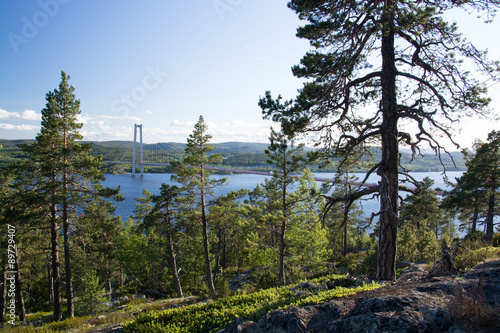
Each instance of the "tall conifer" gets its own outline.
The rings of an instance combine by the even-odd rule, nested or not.
[[[176,174],[172,176],[172,180],[176,181],[183,185],[180,190],[185,195],[179,201],[185,204],[194,207],[194,219],[199,222],[203,237],[203,246],[207,284],[211,296],[217,295],[216,294],[212,273],[209,243],[209,220],[208,215],[209,199],[213,194],[213,188],[223,185],[227,182],[227,178],[215,179],[209,177],[215,172],[207,167],[211,164],[221,163],[222,157],[218,154],[210,154],[210,152],[216,148],[210,144],[211,135],[207,134],[207,127],[202,115],[199,120],[195,125],[195,130],[190,134],[187,140],[186,156],[181,164],[173,165],[173,169]]]
[[[74,87],[68,84],[69,76],[62,70],[60,87],[46,94],[46,105],[42,112],[41,130],[33,144],[22,146],[23,150],[28,153],[35,176],[31,180],[31,187],[38,195],[38,204],[43,203],[48,207],[50,212],[48,220],[50,225],[51,235],[52,277],[53,281],[54,307],[53,319],[58,320],[62,319],[60,261],[59,257],[60,253],[58,235],[62,226],[64,238],[63,242],[64,250],[64,268],[68,318],[74,316],[72,273],[70,241],[71,233],[77,229],[75,216],[84,212],[83,208],[91,202],[94,197],[112,197],[118,195],[119,189],[104,188],[98,181],[104,180],[103,171],[98,168],[102,162],[102,157],[97,158],[90,156],[91,144],[79,142],[83,138],[79,131],[83,126],[78,119],[80,112],[80,101],[75,97]]]

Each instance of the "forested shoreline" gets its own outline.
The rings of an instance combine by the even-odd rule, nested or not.
[[[247,170],[262,171],[272,171],[272,167],[267,162],[267,157],[264,152],[266,144],[258,143],[231,142],[227,143],[215,144],[216,148],[213,153],[220,153],[223,158],[220,166],[230,168],[243,168]],[[444,166],[447,171],[466,171],[462,152],[456,151],[442,157],[442,162],[433,151],[423,152],[421,156],[412,157],[411,151],[402,152],[401,161],[402,167],[415,172],[442,172]],[[130,162],[129,164],[119,165],[105,163],[103,167],[106,174],[131,173],[133,148],[133,142],[123,141],[125,142],[86,142],[92,144],[91,155],[96,156],[102,156],[104,161]],[[149,154],[154,155],[160,148],[165,150],[164,157],[159,159],[158,163],[169,163],[174,160],[183,159],[185,144],[181,143],[156,143],[144,145],[144,159],[148,160]],[[20,149],[19,145],[32,143],[33,140],[0,140],[2,147],[0,151],[0,169],[6,167],[9,163],[27,158]],[[170,167],[159,167],[145,166],[145,173],[170,173]],[[316,163],[309,167],[313,172],[336,172],[336,167],[321,168]],[[367,169],[360,168],[353,171],[366,173]],[[379,149],[373,148],[374,154],[380,154]],[[219,149],[219,145],[224,145],[224,149]],[[311,150],[315,148],[307,148]]]

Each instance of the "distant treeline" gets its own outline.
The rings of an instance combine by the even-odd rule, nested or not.
[[[228,142],[216,144],[214,152],[223,155],[222,166],[238,168],[248,168],[255,170],[270,171],[271,167],[266,163],[267,158],[264,152],[268,144],[262,143]],[[413,160],[410,151],[401,150],[401,165],[406,169],[416,172],[424,172],[443,171],[443,164],[447,171],[462,171],[466,170],[462,153],[457,151],[450,153],[451,157],[447,155],[441,155],[442,164],[433,151],[427,151],[421,156],[416,156]],[[185,143],[170,143],[143,144],[144,161],[159,163],[169,163],[173,161],[183,159]],[[107,142],[93,142],[93,147],[91,152],[92,156],[103,156],[103,161],[132,161],[133,153],[133,141],[109,141]],[[21,144],[32,143],[34,140],[0,140],[2,147],[0,151],[0,168],[4,168],[9,163],[26,157],[17,146]],[[126,173],[131,172],[131,163],[118,165],[105,162],[106,173]],[[170,172],[170,167],[159,167],[145,166],[145,172],[152,173]],[[317,165],[311,165],[311,171],[336,172],[335,166],[327,168],[321,168]],[[380,151],[376,148],[372,148],[373,160],[379,160]],[[139,155],[137,147],[137,160]],[[310,148],[306,150],[314,150]]]

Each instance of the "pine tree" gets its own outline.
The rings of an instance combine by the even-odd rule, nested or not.
[[[471,229],[471,233],[476,232],[476,225],[481,214],[485,216],[486,232],[486,240],[490,243],[494,230],[494,216],[498,214],[495,202],[498,202],[498,191],[500,187],[500,131],[492,131],[488,136],[488,141],[484,143],[479,141],[475,142],[474,146],[475,152],[464,151],[466,161],[467,171],[458,179],[456,184],[452,190],[447,193],[442,207],[450,209],[456,209],[463,213],[470,213],[472,210]]]
[[[434,182],[431,178],[425,177],[414,194],[410,195],[404,199],[402,209],[402,215],[404,218],[406,223],[412,224],[415,230],[419,230],[424,227],[434,231],[436,239],[439,238],[441,228],[447,223],[443,214],[443,212],[439,206],[439,201],[436,191],[432,189]]]
[[[179,193],[179,187],[165,184],[161,184],[160,195],[152,196],[152,200],[155,205],[149,214],[144,218],[144,223],[151,227],[152,226],[157,226],[160,234],[165,235],[166,239],[166,248],[169,259],[169,263],[175,290],[178,298],[183,298],[183,294],[177,266],[176,252],[174,248],[174,237],[173,237],[175,221],[175,212],[177,208],[175,200]]]
[[[104,309],[106,300],[104,287],[103,288],[95,271],[88,270],[83,278],[84,289],[81,295],[78,300],[77,306],[79,311],[83,316],[88,314],[95,315]]]
[[[468,8],[492,14],[499,6],[498,1],[372,0],[367,1],[293,0],[287,5],[309,23],[298,29],[297,36],[309,40],[314,49],[305,55],[298,66],[293,67],[294,76],[313,80],[305,83],[295,100],[283,102],[281,96],[274,100],[269,91],[259,102],[265,117],[281,122],[286,133],[315,133],[318,144],[323,147],[325,157],[333,157],[340,151],[349,153],[360,145],[381,144],[381,160],[369,172],[380,176],[379,185],[370,191],[361,189],[352,197],[378,192],[380,196],[380,224],[377,273],[377,279],[395,280],[395,273],[399,191],[402,187],[399,183],[399,144],[408,145],[417,155],[422,144],[428,144],[439,156],[446,151],[433,131],[438,131],[453,142],[451,130],[457,117],[462,114],[483,113],[490,100],[484,96],[486,89],[484,82],[473,78],[461,63],[465,60],[472,62],[482,73],[495,81],[499,63],[486,60],[484,52],[478,50],[458,34],[456,25],[445,22],[441,15],[447,10],[455,8]],[[412,123],[417,130],[413,133],[405,132],[401,127],[403,122]]]
[[[327,255],[332,252],[328,246],[327,229],[323,225],[321,217],[325,201],[320,195],[320,188],[318,184],[314,179],[314,176],[310,170],[306,168],[301,173],[297,180],[293,197],[296,201],[291,210],[290,219],[291,223],[289,225],[287,250],[290,262],[294,264],[296,267],[305,268],[312,272],[318,269],[319,266],[328,260]]]
[[[58,233],[61,225],[63,229],[64,241],[64,267],[68,317],[74,317],[73,288],[70,240],[71,234],[70,229],[77,230],[77,222],[76,216],[97,197],[105,197],[109,198],[118,196],[119,189],[108,189],[98,183],[104,179],[103,172],[100,168],[103,159],[90,156],[92,145],[80,142],[82,137],[79,131],[83,125],[77,120],[80,113],[80,101],[74,96],[74,87],[68,84],[69,76],[62,70],[60,87],[46,94],[47,103],[42,112],[41,130],[33,144],[22,146],[22,150],[28,154],[31,166],[34,170],[31,180],[33,192],[38,195],[38,204],[48,206],[50,213],[48,219],[51,231],[51,242],[52,272],[54,299],[54,320],[62,320],[61,286]]]
[[[136,198],[134,213],[134,219],[136,223],[134,230],[141,242],[141,248],[137,250],[143,253],[140,254],[144,257],[144,262],[142,263],[145,267],[134,275],[142,281],[142,288],[144,288],[147,284],[151,290],[156,290],[158,286],[161,261],[163,252],[160,245],[161,244],[160,235],[156,224],[150,215],[154,207],[153,198],[153,194],[145,189],[143,189],[143,196]],[[137,264],[136,265],[141,266],[141,264]]]
[[[486,205],[484,195],[484,189],[478,186],[478,182],[471,173],[466,172],[455,179],[457,183],[448,182],[453,188],[449,191],[445,192],[441,207],[445,209],[454,215],[459,214],[459,218],[462,222],[460,229],[466,228],[469,235],[475,234],[477,230],[477,226],[480,214]],[[466,150],[463,151],[465,158],[465,165],[469,168],[471,164],[471,153]]]
[[[297,202],[296,198],[291,192],[291,186],[296,179],[296,174],[304,169],[305,165],[305,160],[302,154],[303,144],[295,146],[293,139],[281,132],[278,133],[271,129],[271,134],[269,138],[270,144],[265,152],[268,157],[268,163],[275,166],[272,181],[280,193],[279,195],[280,199],[279,218],[281,220],[280,229],[278,233],[279,239],[279,268],[278,273],[279,285],[286,285],[285,274],[285,257],[286,237],[287,227],[289,223],[291,210]]]
[[[199,222],[203,238],[202,242],[203,246],[207,284],[211,297],[216,296],[216,292],[213,280],[210,255],[209,236],[208,201],[209,196],[213,196],[213,188],[224,185],[227,181],[227,178],[215,179],[210,179],[210,176],[214,171],[208,168],[208,164],[213,164],[220,163],[222,158],[219,154],[209,154],[215,147],[210,144],[211,135],[207,134],[207,127],[202,115],[199,120],[195,125],[195,130],[190,134],[187,140],[186,155],[182,163],[173,164],[172,168],[175,173],[171,179],[183,185],[181,189],[183,196],[182,200],[183,204],[194,208],[194,219]]]
[[[243,252],[241,236],[242,236],[242,228],[245,224],[243,217],[245,209],[242,208],[240,200],[248,194],[248,190],[244,189],[236,191],[231,191],[225,195],[221,195],[216,198],[213,205],[210,209],[210,218],[213,222],[212,223],[215,227],[213,231],[216,235],[217,249],[215,252],[215,262],[213,274],[214,282],[220,269],[225,270],[230,262],[239,268],[241,266],[242,252]]]
[[[486,241],[490,243],[494,232],[494,216],[500,214],[496,209],[495,203],[498,199],[498,195],[500,188],[500,131],[494,131],[488,134],[487,142],[481,145],[477,150],[476,157],[478,161],[476,169],[470,171],[477,174],[477,178],[481,181],[481,187],[483,187],[486,193],[488,208],[485,221],[486,225]]]

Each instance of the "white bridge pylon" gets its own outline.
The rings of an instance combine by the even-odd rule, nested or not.
[[[132,171],[132,175],[135,175],[136,167],[136,154],[137,134],[137,130],[139,127],[140,133],[140,160],[141,176],[145,175],[144,174],[143,161],[143,137],[142,124],[135,124],[134,127],[134,137],[133,152]]]

